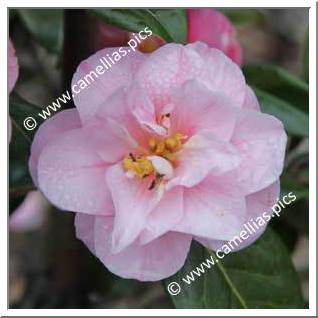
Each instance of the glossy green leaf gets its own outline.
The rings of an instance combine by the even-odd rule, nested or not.
[[[187,28],[185,9],[93,9],[92,11],[100,17],[104,22],[118,27],[124,30],[137,33],[147,27],[151,29],[153,33],[161,37],[168,42],[182,43],[186,42]]]
[[[308,115],[304,112],[298,109],[291,104],[283,100],[261,90],[256,88],[253,88],[257,96],[261,106],[261,110],[266,113],[270,114],[276,117],[282,121],[286,130],[289,135],[304,137],[308,137],[309,127],[309,120]]]
[[[245,75],[248,84],[260,89],[285,101],[299,109],[308,113],[309,109],[309,90],[308,85],[305,81],[291,74],[287,71],[274,65],[262,64],[250,64],[243,67],[243,71]]]
[[[300,288],[298,277],[294,269],[286,248],[282,243],[278,235],[274,233],[269,227],[259,240],[251,246],[239,252],[229,254],[209,269],[205,268],[205,273],[199,277],[195,276],[195,281],[189,285],[182,279],[203,262],[212,255],[213,259],[218,259],[214,253],[209,254],[205,248],[196,243],[192,245],[190,254],[183,268],[176,274],[164,281],[166,286],[172,282],[178,282],[181,288],[181,292],[177,295],[171,297],[176,308],[259,308],[263,309],[270,308],[304,308],[304,304]]]
[[[63,34],[63,9],[19,9],[18,11],[23,22],[30,33],[38,42],[41,45],[47,49],[51,53],[59,54],[62,50]]]
[[[304,78],[308,83],[309,79],[309,34],[307,30],[305,37],[303,46],[302,51],[302,55],[303,73]]]
[[[262,25],[266,23],[266,20],[264,15],[261,10],[255,9],[247,9],[243,8],[245,9],[220,9],[221,12],[228,17],[231,21],[231,22],[237,26],[248,25]]]
[[[9,155],[10,159],[9,172],[9,180],[10,188],[20,188],[20,187],[32,184],[28,169],[28,162],[30,147],[33,137],[34,131],[30,131],[26,130],[23,124],[25,118],[32,116],[35,118],[39,108],[26,101],[17,95],[15,94],[11,94],[9,102],[9,109],[12,126],[12,135],[9,147]]]

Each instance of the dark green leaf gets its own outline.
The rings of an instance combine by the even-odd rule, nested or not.
[[[304,42],[302,52],[303,73],[304,78],[308,83],[309,79],[309,35],[308,30],[306,33]]]
[[[287,132],[291,135],[303,137],[307,137],[309,129],[309,122],[308,115],[304,112],[296,108],[291,104],[283,100],[265,92],[259,89],[253,88],[257,96],[261,106],[261,110],[266,113],[270,114],[276,117],[282,121],[284,125]]]
[[[35,117],[39,109],[35,106],[22,99],[22,98],[14,94],[10,95],[10,115],[12,123],[12,136],[9,148],[10,165],[9,166],[9,180],[10,188],[19,188],[32,184],[28,169],[28,161],[31,141],[33,137],[34,131],[29,131],[24,128],[23,122],[26,117],[33,116]]]
[[[263,14],[260,10],[254,9],[221,9],[220,11],[230,19],[232,23],[236,25],[236,26],[249,25],[263,25],[266,21],[266,20]]]
[[[296,195],[298,200],[301,199],[309,199],[309,192],[308,185],[301,184],[299,181],[286,174],[284,174],[281,178],[281,187],[282,195],[283,195],[292,191]]]
[[[192,245],[190,254],[183,268],[176,274],[164,281],[166,285],[173,281],[179,283],[181,287],[181,292],[175,296],[171,296],[176,308],[293,308],[304,308],[304,304],[300,288],[298,277],[294,269],[287,251],[277,235],[269,227],[265,233],[258,241],[248,248],[241,251],[227,255],[222,260],[218,258],[218,263],[209,269],[205,268],[206,272],[199,277],[193,276],[197,279],[189,285],[181,280],[210,256],[206,249],[196,243]],[[216,255],[211,252],[213,259],[217,259]]]
[[[153,33],[161,37],[168,42],[186,42],[186,25],[187,27],[185,10],[181,9],[165,9],[167,10],[152,9],[93,9],[93,12],[99,16],[105,23],[116,26],[124,30],[132,32],[137,32],[142,31],[145,27],[149,27]]]
[[[301,79],[291,74],[285,70],[274,65],[256,64],[250,64],[243,67],[243,71],[245,75],[248,84],[260,89],[285,101],[303,111],[308,113],[309,107],[309,93],[308,84]]]
[[[59,9],[19,9],[18,11],[24,24],[31,34],[37,40],[39,44],[46,48],[49,52],[57,54],[61,52],[62,47],[63,35],[63,10]]]
[[[186,43],[187,39],[187,20],[185,10],[181,9],[152,9],[149,11],[152,11],[157,17],[160,22],[169,32],[176,43]]]

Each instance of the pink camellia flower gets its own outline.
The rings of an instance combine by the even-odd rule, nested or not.
[[[207,44],[211,47],[222,50],[226,55],[239,65],[242,63],[242,52],[241,47],[236,37],[236,30],[228,18],[218,11],[211,9],[187,9],[188,29],[188,43],[199,41],[205,42]]]
[[[76,234],[110,271],[122,277],[133,278],[143,281],[156,281],[174,274],[183,266],[193,239],[213,248],[239,234],[245,222],[269,210],[279,197],[279,177],[282,171],[286,141],[286,136],[282,123],[272,116],[261,113],[255,95],[247,85],[240,68],[220,51],[199,42],[187,45],[167,44],[150,54],[132,53],[122,58],[88,87],[75,96],[76,109],[62,111],[44,123],[37,132],[32,145],[29,166],[34,181],[49,200],[60,209],[76,212],[75,222]],[[107,48],[96,53],[80,64],[73,78],[73,86],[97,66],[102,57],[112,53],[114,49]],[[244,242],[244,246],[251,244],[264,231],[265,227]]]

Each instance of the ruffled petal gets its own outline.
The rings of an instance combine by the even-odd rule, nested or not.
[[[269,219],[272,214],[272,210],[271,209],[274,205],[279,197],[280,187],[279,182],[277,181],[263,190],[249,195],[246,198],[246,207],[247,211],[245,220],[243,225],[230,239],[232,241],[230,246],[234,246],[233,247],[232,251],[237,251],[242,249],[250,245],[258,239],[264,232],[268,224]],[[200,238],[196,238],[200,243],[209,248],[215,251],[221,247],[228,242],[226,241],[212,240],[208,240]],[[237,239],[240,235],[241,231],[245,231],[248,235],[246,239]],[[236,238],[234,242],[234,237]],[[242,236],[245,237],[246,235]]]
[[[159,202],[163,194],[159,188],[149,189],[151,182],[148,177],[143,180],[138,177],[132,178],[128,178],[123,168],[121,163],[119,163],[110,167],[107,172],[106,179],[108,186],[110,190],[115,209],[114,228],[112,235],[112,251],[116,254],[131,244],[137,237],[145,226],[147,218],[150,213],[156,206]]]
[[[43,148],[51,142],[59,139],[66,131],[81,127],[80,120],[76,109],[69,109],[58,113],[40,125],[33,139],[31,147],[31,154],[29,160],[29,168],[33,181],[37,185],[38,183],[37,170],[38,160]]]
[[[194,187],[184,190],[184,215],[180,223],[174,227],[174,230],[211,239],[229,239],[240,230],[246,218],[246,214],[245,197],[237,187],[233,183],[231,179],[226,179],[222,176],[218,177],[210,176]]]
[[[244,100],[246,84],[244,76],[239,66],[236,64],[221,51],[217,49],[210,48],[205,44],[201,42],[187,44],[186,47],[197,52],[202,60],[204,65],[198,78],[203,81],[208,87],[214,91],[219,91],[227,95],[227,96],[231,101],[233,106],[241,108]]]
[[[145,245],[141,245],[136,241],[120,253],[113,254],[112,251],[111,235],[112,231],[112,218],[106,217],[95,217],[95,251],[96,255],[111,272],[124,278],[130,278],[142,281],[157,281],[168,277],[176,273],[183,265],[186,259],[191,243],[191,236],[182,233],[170,232]]]
[[[136,74],[135,79],[148,94],[159,112],[167,104],[171,102],[171,96],[173,89],[182,85],[185,81],[193,79],[198,79],[203,82],[207,87],[213,91],[225,93],[232,105],[236,107],[241,107],[244,99],[245,82],[243,74],[239,67],[228,58],[219,50],[210,48],[202,43],[198,42],[194,44],[189,44],[185,46],[173,44],[167,44],[161,47],[151,54],[148,59],[144,61]]]
[[[174,177],[166,184],[167,190],[177,185],[182,185],[186,187],[191,187],[199,183],[210,174],[216,176],[226,172],[227,171],[237,168],[240,163],[240,157],[238,151],[231,144],[219,140],[214,137],[214,135],[208,132],[202,132],[199,134],[195,135],[188,140],[184,145],[178,156],[178,164],[174,171]]]
[[[90,251],[94,254],[95,252],[95,237],[94,232],[95,216],[83,213],[76,213],[75,215],[75,219],[74,223],[76,232],[76,237],[81,240],[83,241]]]
[[[165,192],[163,197],[157,206],[149,215],[147,219],[145,229],[141,232],[140,236],[140,240],[141,244],[146,244],[150,242],[169,231],[180,222],[183,216],[183,187],[176,187],[169,191]]]
[[[203,130],[208,131],[212,133],[221,140],[229,141],[232,136],[235,124],[237,113],[237,109],[231,106],[230,100],[223,94],[219,92],[213,92],[200,82],[196,80],[191,80],[186,82],[174,92],[172,99],[174,107],[170,114],[171,128],[172,133],[181,132],[187,136],[191,136]]]
[[[104,103],[110,95],[122,86],[129,86],[139,65],[146,57],[146,56],[137,51],[132,53],[127,47],[122,47],[120,54],[118,48],[106,48],[99,51],[80,63],[72,79],[72,88],[75,92],[74,97],[74,102],[80,114],[81,119],[84,123],[93,117],[100,105]],[[103,68],[104,72],[100,71],[100,76],[95,69],[99,66]],[[115,54],[118,58],[114,58]],[[111,62],[112,59],[114,63]]]
[[[283,169],[285,152],[287,137],[282,123],[274,117],[263,113],[245,110],[241,112],[236,124],[232,139],[232,144],[237,148],[241,155],[242,160],[240,165],[235,173],[237,176],[237,185],[245,190],[247,194],[257,192],[275,182],[279,177]]]
[[[243,108],[250,110],[254,110],[260,112],[260,106],[259,104],[256,96],[252,89],[247,85],[246,87],[246,91],[244,100],[243,104]]]
[[[109,191],[105,181],[105,176],[108,165],[98,154],[91,141],[91,137],[80,129],[74,129],[63,134],[63,138],[57,138],[43,149],[40,155],[38,165],[38,179],[39,187],[44,194],[51,202],[62,210],[66,210],[91,214],[97,214],[108,215],[113,213],[113,208]]]

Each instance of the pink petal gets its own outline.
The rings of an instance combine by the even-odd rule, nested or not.
[[[216,177],[210,176],[194,187],[190,188],[184,190],[184,215],[181,222],[173,228],[175,230],[194,235],[212,239],[229,239],[240,230],[246,217],[245,197],[240,190],[233,184],[231,179],[226,179],[222,176]]]
[[[287,137],[282,123],[274,117],[266,114],[253,111],[242,111],[238,119],[232,138],[232,142],[239,151],[242,157],[241,163],[236,173],[238,177],[239,186],[245,189],[246,193],[251,193],[259,191],[276,181],[279,177],[282,171],[284,163],[284,159]]]
[[[176,187],[169,191],[165,192],[163,197],[157,206],[149,215],[147,219],[145,229],[141,232],[140,236],[140,240],[141,244],[147,244],[162,235],[173,229],[181,220],[183,216],[183,187]]]
[[[83,134],[90,137],[90,143],[94,150],[105,162],[110,163],[115,163],[124,158],[130,150],[138,147],[138,144],[135,139],[131,136],[126,127],[125,127],[110,117],[104,120],[97,119],[93,121],[89,122],[82,128]]]
[[[22,203],[10,216],[9,226],[11,231],[17,232],[24,231],[31,231],[39,229],[42,225],[44,221],[45,213],[49,209],[50,205],[49,203],[41,193],[40,191],[30,191],[26,196]]]
[[[88,248],[94,255],[95,251],[95,241],[94,232],[95,216],[83,213],[76,213],[75,216],[75,224],[74,222],[76,233],[76,237],[82,240]]]
[[[148,59],[143,62],[135,76],[136,80],[148,94],[155,105],[157,110],[160,111],[162,107],[170,102],[173,89],[181,85],[186,81],[192,79],[197,79],[205,83],[208,88],[214,91],[225,93],[231,103],[237,107],[240,107],[244,99],[245,82],[244,77],[239,67],[229,59],[225,57],[221,51],[214,49],[208,47],[202,43],[196,43],[184,46],[173,44],[167,44],[161,47],[149,55]]]
[[[224,93],[225,93],[236,107],[241,108],[245,97],[245,89],[246,85],[244,76],[241,70],[237,64],[233,63],[231,59],[226,57],[220,50],[211,48],[201,42],[196,42],[187,45],[186,47],[195,51],[199,54],[203,61],[203,67],[199,78],[203,80],[210,89]]]
[[[201,132],[201,133],[193,136],[184,144],[183,148],[180,152],[178,158],[178,164],[174,172],[175,177],[168,182],[166,186],[168,190],[177,185],[182,185],[186,187],[191,187],[199,183],[210,174],[215,175],[219,175],[227,171],[235,169],[240,163],[240,156],[236,149],[229,143],[221,141],[214,137],[214,135],[208,132]]]
[[[63,134],[63,138],[58,138],[46,146],[42,151],[39,158],[38,167],[38,179],[39,187],[47,198],[60,209],[91,214],[98,214],[109,215],[113,213],[113,207],[111,201],[110,194],[105,182],[105,177],[107,165],[96,152],[91,141],[91,136],[85,133],[80,129],[74,129]]]
[[[176,273],[183,265],[190,247],[191,240],[191,236],[174,232],[170,232],[166,234],[146,245],[139,246],[138,240],[120,253],[113,254],[111,246],[112,218],[102,217],[96,217],[95,222],[95,247],[96,255],[111,272],[124,278],[131,278],[143,281],[157,281],[168,277]]]
[[[157,173],[164,176],[163,178],[166,179],[170,179],[173,175],[173,167],[171,163],[167,160],[162,157],[158,156],[148,156],[147,159],[150,160],[153,166]]]
[[[15,85],[18,78],[19,71],[19,67],[17,58],[15,54],[15,50],[13,45],[10,39],[9,38],[8,45],[8,79],[9,93],[12,91]]]
[[[132,80],[133,76],[144,57],[140,52],[128,52],[128,48],[122,48],[123,53],[118,54],[114,53],[119,51],[119,48],[104,48],[80,63],[72,80],[72,88],[75,84],[75,90],[79,91],[80,85],[84,80],[83,88],[88,83],[87,87],[83,89],[77,94],[74,95],[74,101],[76,106],[79,111],[82,122],[85,122],[93,117],[99,106],[105,102],[109,96],[122,86],[127,86]],[[99,75],[95,69],[99,66],[103,67],[104,73]],[[116,61],[111,56],[119,56]],[[92,80],[86,75],[91,74]],[[111,66],[107,66],[107,61]],[[113,65],[110,59],[114,61]]]
[[[225,95],[210,90],[203,84],[196,80],[186,81],[174,94],[172,100],[175,106],[170,116],[172,133],[182,132],[184,134],[190,136],[197,133],[201,130],[208,131],[212,133],[218,138],[222,140],[229,141],[232,135],[235,125],[237,109],[232,107],[230,102]]]
[[[240,45],[236,37],[236,30],[228,18],[218,11],[211,9],[187,9],[188,27],[188,43],[199,41],[205,42],[207,44],[211,47],[216,48],[221,50],[236,63],[240,65],[242,62],[242,54]]]
[[[33,139],[31,147],[31,154],[29,160],[29,168],[33,181],[37,185],[38,183],[37,170],[38,160],[43,148],[51,142],[61,138],[62,134],[67,131],[76,128],[80,127],[80,120],[76,109],[71,109],[69,110],[61,111],[40,125]]]
[[[243,238],[241,241],[237,240],[238,244],[237,246],[232,242],[233,250],[231,251],[237,251],[246,247],[250,245],[258,239],[264,232],[267,226],[268,222],[262,222],[259,220],[260,224],[266,223],[262,226],[257,225],[257,228],[252,221],[257,221],[259,217],[266,221],[266,218],[264,218],[264,211],[269,217],[272,213],[271,209],[276,202],[279,197],[280,187],[279,182],[276,182],[261,191],[251,194],[246,197],[246,205],[247,213],[245,218],[244,225],[229,239],[232,240],[236,236],[240,236],[241,231],[243,230],[247,232],[248,236],[245,240]],[[205,246],[215,251],[223,245],[227,243],[226,241],[210,240],[203,239],[201,238],[197,238],[198,241]]]
[[[155,110],[153,105],[143,90],[136,86],[133,85],[128,88],[121,88],[117,90],[109,97],[105,103],[101,104],[96,111],[95,117],[102,120],[107,121],[111,119],[123,126],[135,141],[141,146],[149,145],[147,144],[152,132],[159,135],[163,134],[159,127],[155,121]],[[132,150],[127,147],[127,151]],[[90,120],[95,121],[96,119]]]
[[[152,181],[148,177],[143,180],[137,177],[132,179],[127,177],[121,163],[109,167],[106,176],[106,180],[111,193],[112,198],[115,209],[114,226],[112,237],[112,250],[114,253],[118,253],[129,245],[134,241],[145,226],[147,218],[150,213],[157,205],[161,198],[161,194],[158,189],[149,190],[149,187]]]
[[[130,98],[134,98],[132,109],[132,113],[138,122],[143,128],[150,133],[160,135],[158,136],[163,136],[166,134],[166,130],[161,126],[157,124],[156,119],[156,115],[154,106],[146,95],[141,91],[137,91],[137,96],[130,93]]]
[[[190,56],[184,57],[188,53],[196,56],[192,58],[194,65],[201,64],[197,67],[201,68],[202,61],[200,59],[196,59],[197,55],[188,50],[186,52],[183,46],[174,44],[166,44],[147,56],[149,58],[143,62],[136,75],[135,79],[148,94],[159,112],[162,107],[170,101],[171,95],[171,89],[182,83],[192,73],[185,71],[185,65],[183,66],[182,62],[190,63],[185,60],[190,59]]]
[[[246,88],[245,98],[243,104],[243,108],[251,110],[254,110],[260,112],[260,107],[256,96],[252,89],[247,85]]]

